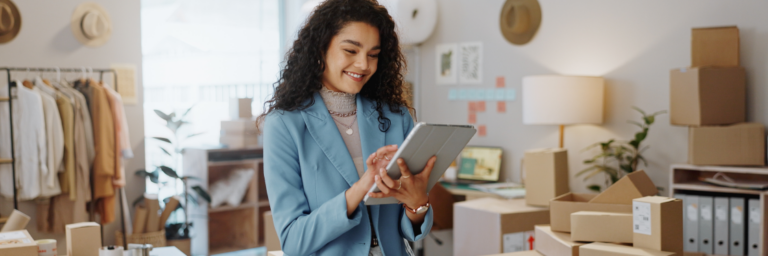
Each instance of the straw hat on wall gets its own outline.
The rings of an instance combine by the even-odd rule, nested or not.
[[[542,17],[541,8],[537,0],[507,0],[502,9],[500,17],[500,25],[501,31],[506,40],[515,45],[523,45],[531,41],[540,26]]]
[[[21,18],[19,10],[13,2],[9,0],[0,0],[0,44],[9,42],[15,38],[18,34],[21,28]]]
[[[106,43],[112,35],[112,26],[110,16],[103,7],[96,3],[81,3],[75,10],[71,18],[71,29],[76,39],[85,45],[91,47],[97,47]]]

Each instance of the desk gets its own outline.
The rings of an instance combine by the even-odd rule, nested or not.
[[[453,195],[455,203],[456,202],[471,200],[481,198],[489,197],[498,198],[504,198],[499,195],[491,193],[485,192],[470,188],[468,185],[463,185],[459,184],[455,185],[450,183],[440,182],[440,183],[447,191]]]

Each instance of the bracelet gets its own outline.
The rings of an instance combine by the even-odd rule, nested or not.
[[[414,214],[422,213],[426,211],[426,210],[423,209],[428,209],[430,206],[429,200],[426,204],[420,206],[415,209],[413,209],[409,207],[405,204],[403,202],[403,207],[408,211]]]

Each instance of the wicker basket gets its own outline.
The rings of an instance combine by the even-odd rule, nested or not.
[[[166,247],[166,240],[165,231],[164,230],[160,231],[147,233],[129,235],[126,240],[130,244],[151,244],[155,247]],[[116,239],[116,244],[122,244],[123,240],[123,233],[119,231],[115,231]],[[123,246],[125,249],[126,247],[124,244]]]

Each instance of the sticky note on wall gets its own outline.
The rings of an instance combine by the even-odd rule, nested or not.
[[[500,76],[496,78],[496,86],[497,88],[501,88],[505,87],[505,78],[504,76]]]

